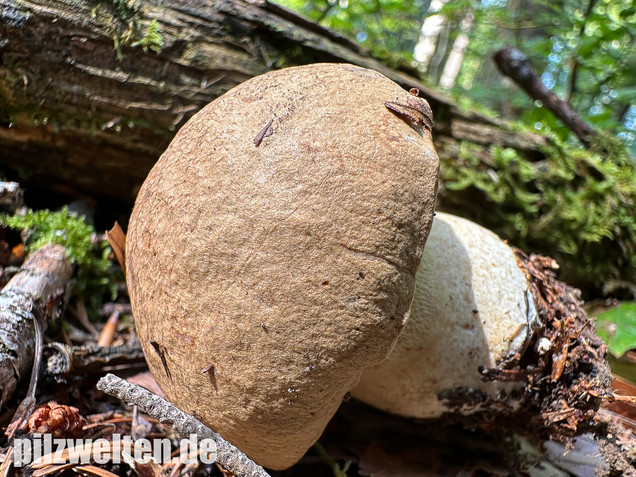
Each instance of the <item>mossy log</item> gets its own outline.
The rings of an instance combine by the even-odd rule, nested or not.
[[[361,47],[268,1],[217,0],[213,2],[172,0],[139,2],[45,0],[41,1],[4,0],[0,9],[0,149],[0,165],[28,171],[29,179],[22,184],[52,187],[61,192],[122,199],[130,204],[147,173],[177,131],[196,111],[237,84],[272,69],[309,62],[348,62],[377,70],[409,89],[417,86],[436,112],[437,136],[534,150],[543,137],[529,134],[511,135],[495,121],[478,114],[463,114],[450,100],[427,87],[413,76],[393,69],[370,57]]]
[[[53,207],[52,195],[59,198],[60,205],[81,197],[97,200],[96,219],[105,223],[115,218],[124,224],[141,182],[179,128],[198,110],[237,84],[271,69],[314,62],[347,62],[379,71],[407,89],[416,87],[430,103],[435,118],[434,141],[441,160],[440,209],[475,220],[520,247],[556,257],[569,273],[565,279],[599,296],[603,283],[636,283],[635,219],[630,219],[629,201],[636,202],[636,182],[633,162],[617,172],[595,156],[590,160],[573,156],[544,135],[525,130],[476,111],[468,111],[416,78],[416,71],[388,67],[357,44],[266,0],[148,0],[1,0],[0,9],[0,167],[10,179],[17,179],[25,186],[30,205]],[[599,191],[589,195],[591,180]],[[347,85],[355,95],[357,85]]]

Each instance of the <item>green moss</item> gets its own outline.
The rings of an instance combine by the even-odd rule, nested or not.
[[[65,207],[58,211],[41,210],[37,211],[28,210],[26,213],[13,215],[0,214],[0,224],[4,227],[26,231],[28,235],[25,245],[27,253],[34,251],[49,243],[58,244],[64,246],[71,262],[78,266],[76,290],[86,298],[89,307],[98,306],[102,296],[108,294],[112,300],[117,296],[116,281],[119,277],[112,267],[112,263],[109,258],[111,250],[106,241],[94,242],[95,231],[92,225],[86,223],[83,216],[79,217]]]
[[[138,18],[143,17],[142,12],[144,4],[136,0],[104,0],[96,3],[91,12],[91,16],[104,26],[106,31],[113,39],[113,48],[118,60],[122,61],[124,57],[123,48],[141,46],[144,52],[151,50],[156,53],[160,53],[164,43],[160,30],[158,21],[154,19],[145,26]]]
[[[29,251],[36,250],[49,243],[59,244],[65,247],[72,262],[81,265],[87,265],[91,259],[93,246],[92,241],[93,227],[85,223],[84,218],[69,213],[64,207],[61,211],[53,212],[47,210],[35,211],[29,210],[23,215],[16,215],[10,216],[5,214],[0,216],[2,225],[10,228],[29,231],[29,236],[26,244]]]
[[[591,150],[569,146],[552,137],[551,145],[543,149],[544,158],[538,161],[529,159],[514,149],[492,146],[487,148],[470,143],[461,143],[455,148],[442,148],[440,152],[442,185],[440,192],[443,208],[467,217],[493,230],[513,244],[531,252],[548,254],[558,259],[573,283],[595,293],[610,279],[636,283],[636,162],[628,154],[624,146],[612,138],[599,136]]]
[[[163,39],[161,35],[159,30],[159,26],[156,19],[150,22],[147,27],[146,31],[140,39],[136,41],[131,44],[132,47],[141,46],[144,52],[146,52],[150,49],[156,53],[160,53],[163,46]]]

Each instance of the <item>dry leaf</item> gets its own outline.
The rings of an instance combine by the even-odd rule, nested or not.
[[[112,345],[113,341],[119,321],[120,312],[116,309],[109,317],[107,321],[102,330],[97,343],[98,346],[108,346]]]
[[[138,385],[165,399],[165,394],[161,390],[154,377],[150,371],[146,371],[137,374],[127,379],[128,382]]]
[[[106,232],[106,236],[109,243],[114,252],[118,262],[125,274],[125,248],[126,236],[119,224],[116,221],[112,229]]]

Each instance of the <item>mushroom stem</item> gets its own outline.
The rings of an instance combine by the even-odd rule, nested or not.
[[[461,218],[437,212],[416,277],[417,282],[409,320],[390,355],[383,363],[365,369],[357,387],[351,391],[352,396],[382,410],[408,417],[449,419],[453,422],[462,421],[472,426],[486,423],[494,429],[493,418],[537,435],[544,433],[558,440],[590,430],[605,434],[595,416],[602,399],[611,399],[611,371],[605,358],[606,348],[583,309],[579,291],[556,279],[557,264],[552,258],[526,254],[509,246],[493,233],[476,224]]]
[[[135,405],[151,417],[171,426],[175,432],[183,438],[187,438],[192,434],[196,434],[198,439],[211,438],[217,446],[217,462],[227,470],[237,477],[270,477],[268,473],[260,466],[256,464],[243,453],[212,430],[193,417],[179,409],[164,399],[137,385],[128,382],[110,373],[99,380],[97,384],[98,389],[121,400]]]
[[[352,392],[353,397],[386,411],[410,417],[433,418],[452,411],[467,415],[487,409],[516,408],[519,400],[515,398],[523,384],[518,381],[484,381],[479,368],[498,368],[523,349],[538,320],[534,300],[529,291],[527,279],[517,263],[513,250],[493,233],[473,222],[437,211],[416,278],[416,287],[408,322],[390,355],[383,363],[365,369],[358,385]]]

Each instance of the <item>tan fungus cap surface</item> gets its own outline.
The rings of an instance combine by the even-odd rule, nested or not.
[[[151,370],[168,398],[183,410],[195,415],[261,465],[277,469],[292,466],[318,437],[346,394],[356,383],[363,368],[383,360],[393,346],[407,318],[422,250],[431,224],[437,185],[438,162],[429,130],[386,108],[385,101],[412,102],[414,97],[379,73],[350,65],[319,64],[271,72],[239,85],[200,111],[180,131],[142,185],[131,219],[127,239],[127,278],[137,330]]]

